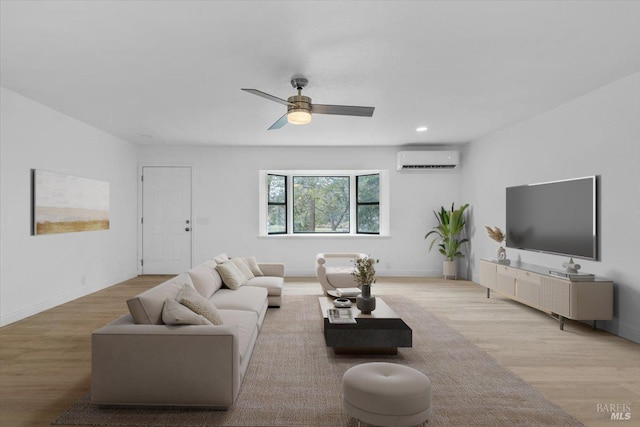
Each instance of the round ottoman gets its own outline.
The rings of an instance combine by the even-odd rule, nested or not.
[[[343,377],[343,404],[346,411],[353,417],[360,421],[379,426],[400,427],[405,427],[423,424],[428,420],[432,412],[431,400],[432,396],[431,383],[428,377],[420,371],[406,366],[391,363],[376,362],[357,365],[347,370]]]

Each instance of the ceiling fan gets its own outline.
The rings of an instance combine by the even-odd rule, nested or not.
[[[287,106],[287,112],[272,125],[267,130],[279,129],[287,123],[296,124],[306,124],[311,122],[311,113],[353,116],[372,117],[375,107],[371,107],[340,105],[313,104],[310,97],[303,96],[301,92],[307,85],[309,81],[305,78],[300,77],[291,79],[291,84],[298,92],[298,94],[290,97],[286,100],[279,98],[256,89],[250,89],[242,88],[242,90],[264,98]]]

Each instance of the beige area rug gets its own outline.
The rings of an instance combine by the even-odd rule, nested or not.
[[[397,356],[338,356],[325,346],[319,304],[315,296],[287,296],[281,309],[269,309],[236,404],[226,412],[197,409],[101,408],[90,405],[88,393],[52,424],[143,426],[355,426],[356,422],[342,410],[341,381],[343,373],[352,365],[375,361],[386,361],[410,366],[427,374],[433,383],[433,413],[428,426],[579,426],[583,425],[547,399],[522,380],[501,366],[483,351],[406,297],[385,296],[384,300],[398,313],[413,330],[413,348],[400,348]]]

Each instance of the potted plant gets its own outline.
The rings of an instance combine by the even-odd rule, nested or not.
[[[437,241],[438,243],[439,251],[445,258],[443,265],[443,273],[444,277],[451,276],[457,277],[456,259],[465,257],[461,250],[461,245],[468,241],[468,238],[460,239],[458,237],[463,230],[466,223],[464,212],[470,204],[466,204],[456,209],[452,203],[451,210],[446,210],[443,206],[439,211],[433,211],[439,224],[425,235],[425,239],[432,237],[433,239],[429,247],[430,252]]]
[[[371,285],[376,282],[375,276],[376,272],[374,266],[379,260],[366,256],[368,257],[358,258],[354,260],[354,270],[351,274],[356,282],[361,287],[362,293],[356,297],[356,307],[364,314],[368,314],[375,310],[376,304],[375,297],[371,295]]]

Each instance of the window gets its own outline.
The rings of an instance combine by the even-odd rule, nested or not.
[[[379,234],[380,230],[380,184],[379,174],[373,174],[369,175],[360,175],[356,177],[356,195],[357,193],[356,210],[357,233],[374,234]]]
[[[389,173],[385,170],[264,170],[259,173],[260,188],[259,235],[320,236],[389,235]]]
[[[350,233],[350,177],[338,176],[293,176],[293,233]]]
[[[283,234],[287,232],[287,176],[269,174],[267,177],[268,201],[267,230],[268,234]]]

